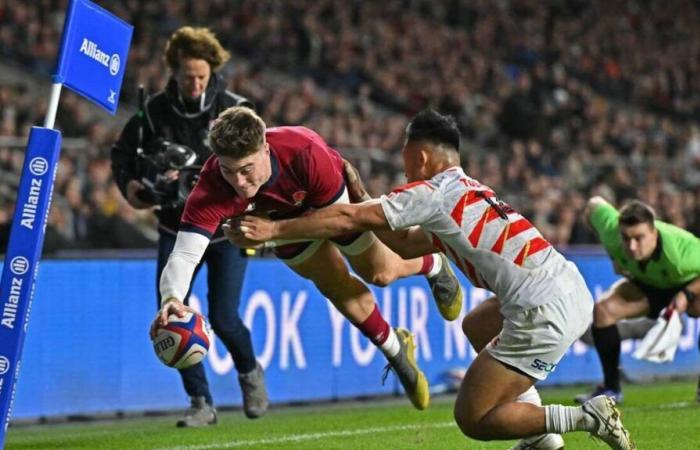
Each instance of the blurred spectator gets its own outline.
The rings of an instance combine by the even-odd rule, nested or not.
[[[700,130],[689,121],[700,119],[700,61],[695,53],[700,46],[700,4],[681,0],[604,2],[554,1],[543,4],[535,0],[432,2],[428,0],[365,2],[333,0],[152,1],[148,2],[106,0],[98,2],[136,26],[122,97],[123,105],[135,101],[137,83],[143,83],[151,93],[164,88],[166,80],[159,54],[168,35],[184,22],[210,26],[237,57],[222,72],[232,89],[255,101],[267,123],[303,124],[319,131],[333,146],[373,164],[362,163],[369,187],[379,192],[401,181],[400,153],[406,117],[429,105],[454,115],[464,131],[463,149],[470,174],[491,186],[538,223],[549,239],[559,245],[594,242],[580,219],[581,199],[599,193],[617,204],[635,196],[657,208],[660,218],[700,234]],[[100,163],[119,130],[104,125],[91,106],[71,94],[63,95],[57,125],[67,137],[83,137],[87,143],[79,153],[65,149],[57,180],[55,206],[67,209],[52,217],[65,240],[57,245],[77,248],[129,244],[105,242],[105,235],[90,231],[102,218],[135,227],[148,241],[152,223],[145,217],[120,206],[108,195],[112,179],[100,177]],[[4,59],[45,75],[53,68],[66,0],[0,0],[0,52]],[[47,102],[27,84],[0,84],[0,136],[26,136],[30,126],[43,120]],[[8,222],[23,153],[0,144],[0,224]]]

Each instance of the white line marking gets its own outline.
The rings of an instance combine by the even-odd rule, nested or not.
[[[644,405],[629,407],[625,407],[624,403],[618,407],[623,413],[627,411],[643,411],[653,409],[679,409],[686,408],[697,405],[699,404],[696,402],[682,401],[684,402],[680,402],[661,404],[654,404]]]
[[[422,429],[428,429],[456,427],[454,421],[425,424],[416,424],[382,427],[367,428],[354,430],[333,431],[317,433],[297,434],[283,436],[276,438],[234,441],[198,445],[189,445],[170,447],[161,450],[202,450],[247,447],[280,444],[324,439],[328,438],[345,437],[376,433],[384,433],[398,431],[406,431]]]

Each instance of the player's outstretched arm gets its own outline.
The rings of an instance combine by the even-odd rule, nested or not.
[[[195,232],[180,231],[177,235],[175,246],[161,275],[159,282],[161,297],[161,306],[151,327],[152,334],[157,325],[163,326],[168,324],[168,315],[174,314],[181,316],[188,312],[193,311],[183,303],[192,280],[195,269],[204,254],[210,241],[208,237]]]
[[[591,229],[596,229],[592,226],[591,217],[593,212],[598,206],[603,205],[610,204],[603,197],[599,196],[592,196],[588,201],[584,210],[584,217],[586,222]]]
[[[397,230],[383,229],[385,230],[374,229],[373,231],[378,238],[393,251],[405,259],[427,255],[435,252],[436,250],[428,237],[421,231],[419,227],[412,227],[405,229]],[[344,168],[347,187],[350,199],[352,203],[360,203],[372,200],[372,198],[367,191],[360,177],[359,172],[349,161],[344,160]]]
[[[375,200],[357,204],[333,204],[306,216],[285,220],[275,221],[253,216],[245,216],[240,220],[239,229],[246,239],[261,242],[278,239],[317,238],[328,238],[339,235],[354,232],[389,229],[389,225],[379,202]]]

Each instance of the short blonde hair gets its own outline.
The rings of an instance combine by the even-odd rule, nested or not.
[[[230,58],[230,53],[224,49],[214,34],[207,28],[197,28],[186,26],[175,31],[166,44],[164,60],[173,71],[178,69],[182,58],[192,58],[205,60],[210,66],[212,70],[216,70],[223,66]]]
[[[236,159],[241,159],[258,151],[265,143],[266,124],[252,109],[242,106],[236,106],[224,110],[213,123],[209,133],[210,143],[215,154]]]

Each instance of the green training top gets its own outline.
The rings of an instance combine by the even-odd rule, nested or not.
[[[605,249],[612,259],[618,272],[629,279],[654,287],[662,289],[677,288],[700,276],[700,239],[691,233],[671,224],[656,220],[655,225],[658,231],[660,240],[651,258],[647,261],[641,264],[635,261],[624,253],[618,222],[619,212],[611,205],[607,203],[595,206],[591,214],[590,221]]]

